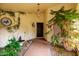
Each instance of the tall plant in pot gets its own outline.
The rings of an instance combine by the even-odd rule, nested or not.
[[[71,39],[71,33],[73,29],[74,31],[74,28],[72,26],[74,22],[74,20],[78,20],[79,18],[79,13],[75,12],[77,11],[72,9],[65,10],[63,6],[62,8],[56,11],[52,10],[51,10],[50,14],[54,16],[51,17],[53,18],[49,20],[48,23],[48,28],[52,29],[46,33],[48,33],[52,31],[54,32],[52,35],[51,40],[53,45],[58,45],[62,43],[63,41],[64,43],[66,39]]]

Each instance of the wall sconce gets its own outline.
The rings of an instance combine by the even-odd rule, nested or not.
[[[33,27],[35,27],[35,23],[33,21],[32,26]]]

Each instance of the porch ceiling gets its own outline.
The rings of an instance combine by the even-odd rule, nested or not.
[[[4,9],[8,10],[6,9],[12,10],[25,11],[32,12],[36,12],[37,10],[37,4],[35,3],[0,3],[0,8]],[[63,4],[64,6],[66,3],[40,3],[40,6],[39,7],[41,12],[42,12],[51,7],[55,7],[55,6]],[[70,4],[76,6],[78,4],[73,3],[69,3],[70,6]],[[67,4],[67,5],[68,5],[69,4]]]

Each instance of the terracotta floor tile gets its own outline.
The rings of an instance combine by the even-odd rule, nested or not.
[[[48,43],[44,41],[37,39],[38,40],[34,40],[32,44],[29,48],[27,52],[26,51],[25,56],[51,56],[50,48]]]
[[[60,48],[55,46],[51,46],[48,42],[40,39],[34,39],[31,45],[27,51],[25,52],[24,56],[73,56],[74,55],[75,57],[75,53],[73,52],[69,52],[64,49],[65,48]]]

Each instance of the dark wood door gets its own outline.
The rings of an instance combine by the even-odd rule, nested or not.
[[[37,37],[43,37],[43,23],[37,23]]]

